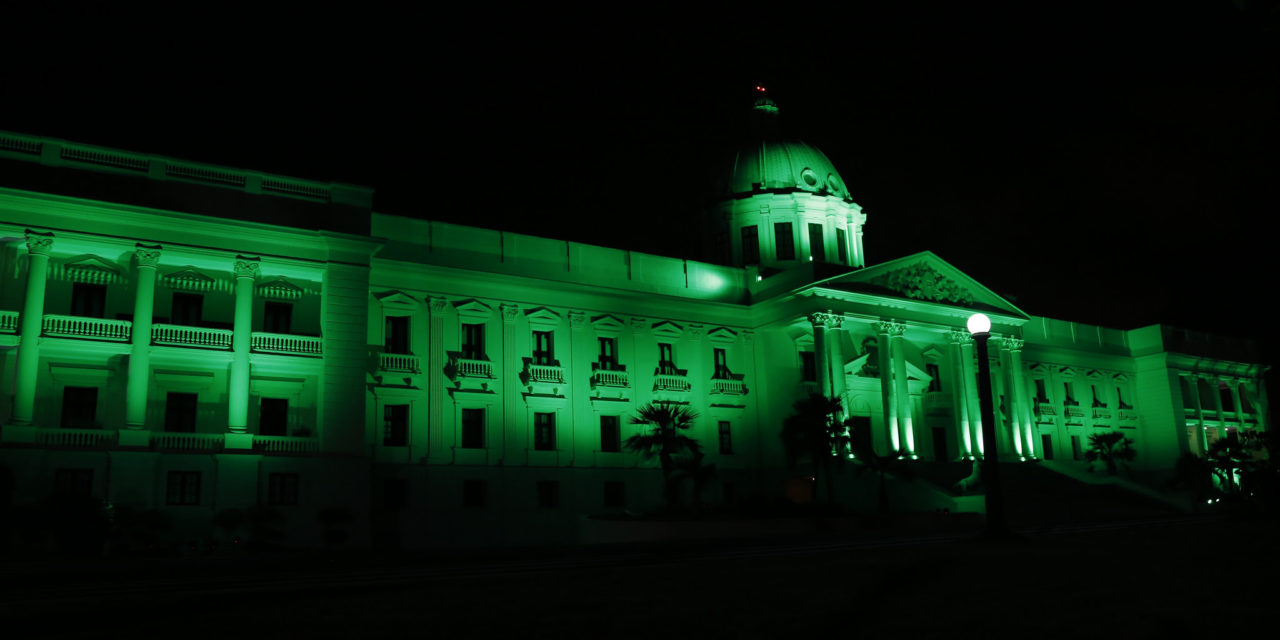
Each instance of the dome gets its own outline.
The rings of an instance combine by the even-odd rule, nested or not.
[[[766,191],[802,191],[839,197],[843,200],[851,199],[844,183],[830,160],[819,149],[799,140],[760,140],[740,149],[734,157],[724,195],[737,196]]]

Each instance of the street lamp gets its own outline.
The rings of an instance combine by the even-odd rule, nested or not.
[[[968,317],[967,326],[975,341],[978,364],[978,390],[980,410],[982,422],[983,448],[982,477],[985,488],[986,517],[988,534],[998,536],[1008,534],[1005,521],[1004,503],[999,474],[999,464],[987,345],[990,336],[991,320],[981,312]]]

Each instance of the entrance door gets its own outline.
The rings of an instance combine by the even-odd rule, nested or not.
[[[933,443],[934,457],[935,461],[945,461],[949,460],[947,441],[946,433],[947,429],[943,427],[932,427],[933,439]]]

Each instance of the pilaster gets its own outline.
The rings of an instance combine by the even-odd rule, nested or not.
[[[952,377],[953,382],[952,387],[953,415],[955,416],[962,456],[967,459],[974,457],[974,445],[971,428],[969,398],[969,390],[974,381],[967,375],[964,359],[965,355],[964,346],[971,343],[971,335],[966,331],[953,330],[947,333]]]

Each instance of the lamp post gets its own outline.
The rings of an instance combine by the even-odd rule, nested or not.
[[[986,315],[978,313],[969,317],[966,325],[976,344],[976,355],[978,362],[978,383],[979,405],[982,419],[983,449],[982,476],[985,492],[987,531],[989,535],[998,536],[1006,535],[1008,531],[1006,526],[1002,488],[1000,481],[997,443],[991,387],[987,342],[990,336],[991,321]]]

